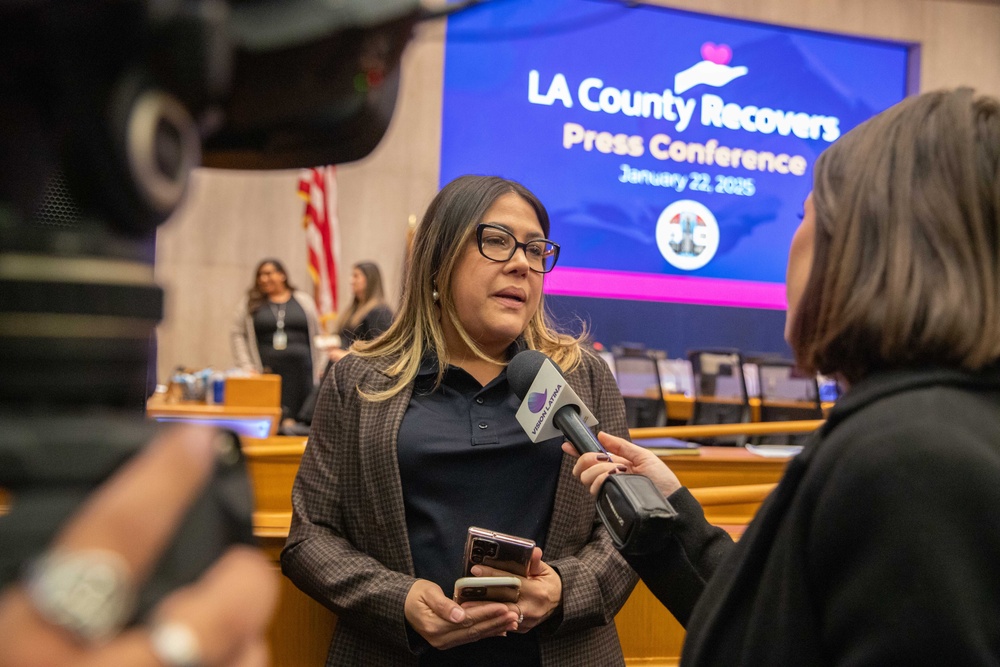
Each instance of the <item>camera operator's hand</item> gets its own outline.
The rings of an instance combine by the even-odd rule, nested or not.
[[[73,667],[115,665],[160,667],[194,663],[204,667],[245,667],[268,664],[264,634],[277,598],[277,583],[272,567],[261,553],[248,547],[230,548],[196,583],[169,594],[154,610],[149,624],[128,628],[103,643],[89,643],[42,615],[23,582],[0,591],[0,667]],[[167,430],[88,498],[85,504],[56,537],[48,552],[70,561],[83,555],[121,566],[128,576],[127,585],[136,589],[149,575],[191,503],[210,476],[215,460],[214,430],[193,427],[180,427]]]
[[[464,608],[445,595],[439,585],[427,580],[417,579],[408,592],[404,605],[404,614],[411,627],[433,647],[442,650],[488,637],[502,635],[517,628],[517,614],[500,602],[483,602]]]
[[[521,580],[520,593],[517,603],[507,603],[516,609],[519,616],[516,632],[525,633],[544,622],[556,611],[562,600],[562,582],[558,573],[550,566],[542,560],[542,549],[534,547],[529,565],[527,578],[517,577]],[[475,576],[518,576],[508,572],[479,564],[472,567],[470,572]],[[462,605],[467,608],[477,605],[487,604],[480,602],[470,602]]]
[[[574,467],[573,474],[586,486],[595,497],[609,474],[628,473],[638,474],[648,477],[665,498],[682,486],[673,471],[651,452],[626,440],[601,431],[598,435],[598,440],[610,454],[610,458],[603,454],[587,453],[580,457]],[[574,456],[578,456],[574,447],[568,442],[562,445],[563,451]]]

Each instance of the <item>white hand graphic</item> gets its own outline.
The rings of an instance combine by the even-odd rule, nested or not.
[[[732,67],[704,60],[689,68],[676,74],[673,90],[674,94],[680,94],[699,84],[704,84],[716,87],[720,87],[727,84],[731,81],[748,73],[748,68],[744,66]]]

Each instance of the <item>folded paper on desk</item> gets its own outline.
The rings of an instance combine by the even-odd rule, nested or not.
[[[747,444],[745,446],[748,451],[759,456],[770,458],[788,458],[793,457],[800,453],[802,449],[802,445],[755,445]]]
[[[700,453],[700,447],[698,443],[692,442],[670,437],[661,437],[659,438],[648,438],[634,441],[636,444],[645,448],[655,450],[662,450],[657,453],[666,455],[683,454],[692,454],[696,455]]]

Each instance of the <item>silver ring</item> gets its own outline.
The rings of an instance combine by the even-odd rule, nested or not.
[[[44,553],[31,563],[25,573],[24,585],[34,607],[46,620],[67,630],[83,641],[90,643],[103,643],[117,635],[135,610],[136,594],[130,583],[130,569],[126,560],[118,553],[99,549],[72,550],[54,549]]]
[[[517,621],[518,625],[519,625],[523,622],[524,618],[523,612],[522,612],[520,607],[517,603],[513,603],[517,609],[519,615]]]
[[[175,621],[155,622],[150,629],[150,638],[154,655],[167,667],[202,667],[202,655],[200,643],[192,629],[186,624]]]

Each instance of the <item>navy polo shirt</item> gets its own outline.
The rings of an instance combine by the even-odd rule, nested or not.
[[[436,583],[451,597],[455,580],[463,575],[464,549],[468,527],[475,526],[534,540],[542,550],[551,515],[562,457],[561,437],[538,443],[531,442],[515,418],[520,402],[509,387],[505,371],[484,387],[466,371],[449,365],[439,388],[433,388],[438,362],[432,355],[425,359],[416,381],[414,392],[399,429],[397,449],[408,531],[416,576]],[[537,641],[531,632],[525,635],[511,633],[506,637],[491,638],[446,651],[429,650],[422,655],[421,665],[538,665]]]

